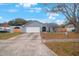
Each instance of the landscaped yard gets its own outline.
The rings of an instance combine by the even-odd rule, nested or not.
[[[10,38],[20,34],[23,34],[21,33],[0,33],[0,40],[2,40]]]
[[[45,43],[48,47],[58,55],[61,56],[79,56],[79,42],[48,42],[46,43]]]
[[[68,33],[67,37],[64,32],[63,34],[62,32],[60,33],[56,32],[52,33],[54,32],[50,33],[46,32],[45,33],[41,33],[41,37],[44,39],[66,39],[64,38],[73,39],[79,39],[79,33],[76,33],[72,32]]]

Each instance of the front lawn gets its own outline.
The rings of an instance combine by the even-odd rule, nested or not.
[[[21,33],[0,33],[0,40],[2,40],[10,38],[16,36],[20,34],[23,34]]]
[[[48,42],[46,43],[45,43],[48,47],[58,55],[61,56],[79,56],[79,42]]]

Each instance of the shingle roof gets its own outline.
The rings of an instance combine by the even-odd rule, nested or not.
[[[40,26],[44,25],[50,27],[58,27],[58,25],[54,23],[42,23],[38,21],[29,21],[28,23],[23,26],[32,26],[34,25],[29,25],[32,24],[36,24],[34,26],[36,26],[40,25]]]
[[[30,21],[23,26],[27,26],[33,23],[43,24],[43,23],[36,21]]]

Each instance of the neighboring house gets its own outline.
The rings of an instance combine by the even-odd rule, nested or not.
[[[69,24],[64,27],[66,28],[68,32],[74,32],[75,30],[75,26],[73,24]]]
[[[10,32],[10,29],[8,24],[7,23],[3,23],[1,24],[0,25],[0,32],[4,31],[9,32]]]
[[[58,32],[66,32],[67,31],[66,28],[56,28],[55,31]]]
[[[74,32],[75,30],[75,28],[73,24],[68,24],[64,27],[66,28],[59,27],[55,28],[55,31],[58,32]]]
[[[24,32],[28,33],[35,32],[54,32],[54,28],[58,25],[57,24],[49,23],[43,23],[36,21],[31,21],[26,24],[22,26],[10,26],[11,32]]]
[[[8,27],[0,27],[0,31],[5,31],[10,32],[10,28]]]

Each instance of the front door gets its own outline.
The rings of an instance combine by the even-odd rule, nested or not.
[[[42,27],[42,32],[46,32],[46,27]]]

